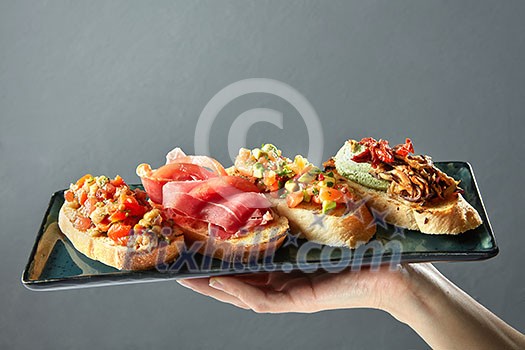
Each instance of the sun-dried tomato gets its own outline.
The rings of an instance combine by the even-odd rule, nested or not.
[[[410,153],[414,153],[414,150],[412,141],[408,138],[407,137],[404,144],[400,144],[394,147],[394,152],[397,156],[401,157],[405,157]]]
[[[367,162],[371,163],[372,167],[376,168],[379,164],[384,163],[390,164],[394,162],[394,153],[393,149],[389,146],[388,141],[380,139],[379,141],[369,137],[370,138],[363,138],[359,143],[366,147],[362,152],[353,156],[352,160],[356,162]]]

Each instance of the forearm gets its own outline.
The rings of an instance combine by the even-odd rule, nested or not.
[[[525,348],[525,337],[496,316],[445,278],[431,264],[406,266],[404,281],[406,288],[401,300],[385,301],[384,309],[401,321],[407,324],[419,334],[432,348],[443,349],[464,349],[468,348],[483,349],[492,349],[501,348],[510,349]]]
[[[415,264],[403,266],[394,272],[385,267],[379,271],[365,270],[357,273],[349,270],[336,274],[324,273],[304,274],[298,271],[290,273],[279,272],[233,277],[217,277],[210,280],[206,279],[188,280],[180,283],[196,291],[242,308],[251,309],[257,312],[279,313],[284,312],[314,312],[331,309],[371,307],[384,310],[411,327],[432,347],[438,349],[525,349],[525,336],[515,330],[470,297],[445,278],[430,264]]]

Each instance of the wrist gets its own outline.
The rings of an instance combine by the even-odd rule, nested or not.
[[[413,264],[401,267],[395,277],[397,285],[394,293],[387,290],[383,291],[392,298],[385,297],[381,309],[388,312],[395,318],[411,327],[417,333],[433,348],[474,348],[479,349],[510,348],[519,348],[525,341],[523,335],[508,325],[482,306],[447,279],[436,269],[430,264]]]
[[[383,295],[380,299],[381,303],[379,308],[387,312],[400,321],[406,324],[417,322],[416,318],[429,312],[429,308],[427,304],[429,297],[439,295],[445,287],[445,280],[438,270],[429,263],[425,264],[414,264],[402,265],[393,277],[395,285],[388,289],[383,289]],[[396,293],[391,293],[393,289]]]

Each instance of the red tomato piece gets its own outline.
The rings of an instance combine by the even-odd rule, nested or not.
[[[75,199],[75,197],[73,191],[69,190],[65,192],[64,196],[66,201],[71,202]]]
[[[120,211],[116,211],[116,212],[112,214],[109,218],[110,221],[113,222],[122,221],[122,220],[126,219],[127,216],[125,212]]]
[[[96,208],[97,199],[92,197],[88,198],[90,199],[84,201],[84,205],[86,209],[88,214],[91,214]]]
[[[147,210],[146,208],[140,205],[135,197],[129,196],[125,196],[120,198],[124,199],[122,201],[122,203],[126,211],[129,211],[129,215],[134,216],[140,216],[144,215]]]
[[[352,157],[352,160],[356,162],[371,162],[372,167],[376,167],[382,162],[389,164],[394,163],[394,152],[390,146],[388,145],[388,141],[380,139],[379,142],[373,138],[363,138],[359,143],[365,146],[365,149],[360,153]]]
[[[111,222],[106,216],[100,223],[96,224],[96,228],[103,232],[107,232],[109,230],[111,223]]]
[[[123,238],[128,236],[129,235],[131,230],[131,226],[129,225],[125,225],[117,223],[111,226],[108,231],[108,237],[114,240],[117,244],[124,245],[127,241],[126,239],[124,242]]]
[[[298,205],[303,201],[304,197],[303,191],[298,191],[290,193],[286,196],[286,202],[288,206],[288,207],[292,208],[297,206]]]
[[[88,196],[86,192],[82,190],[81,189],[79,196],[79,202],[81,205],[85,205],[84,204],[88,198]]]
[[[99,188],[95,193],[95,197],[100,201],[102,201],[108,197],[106,197],[106,193],[103,189]]]
[[[337,189],[325,187],[321,187],[319,191],[319,199],[322,201],[333,201],[337,202],[343,198],[343,193]]]
[[[135,189],[134,192],[136,198],[138,202],[142,205],[147,205],[147,193],[144,191],[139,189]]]
[[[77,229],[81,231],[85,231],[90,228],[92,223],[90,219],[86,217],[81,215],[77,215],[73,223],[73,226]]]
[[[410,153],[414,153],[414,149],[412,141],[408,138],[406,138],[405,143],[406,144],[400,144],[394,147],[394,151],[396,155],[403,157],[407,156]]]
[[[106,183],[105,189],[104,189],[106,193],[106,198],[112,198],[116,191],[116,187],[113,184],[109,183],[107,185]]]
[[[124,180],[118,175],[112,180],[110,180],[110,182],[113,186],[118,187],[119,187],[125,184]]]
[[[77,188],[81,188],[84,185],[85,181],[93,177],[91,174],[86,174],[77,181],[76,184],[79,187]]]
[[[365,162],[369,162],[371,159],[371,153],[369,149],[367,147],[365,150],[358,154],[354,155],[351,159],[352,160],[359,163]]]

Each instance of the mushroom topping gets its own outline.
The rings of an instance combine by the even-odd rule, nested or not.
[[[366,162],[371,163],[370,173],[377,178],[390,181],[387,193],[392,196],[398,196],[408,201],[422,205],[435,200],[442,200],[452,198],[463,191],[458,187],[459,182],[435,167],[430,157],[422,155],[409,155],[414,152],[413,145],[410,139],[406,139],[405,144],[396,145],[393,149],[388,145],[388,141],[382,140],[377,141],[372,138],[364,138],[358,144],[363,150],[351,158],[356,162]]]

